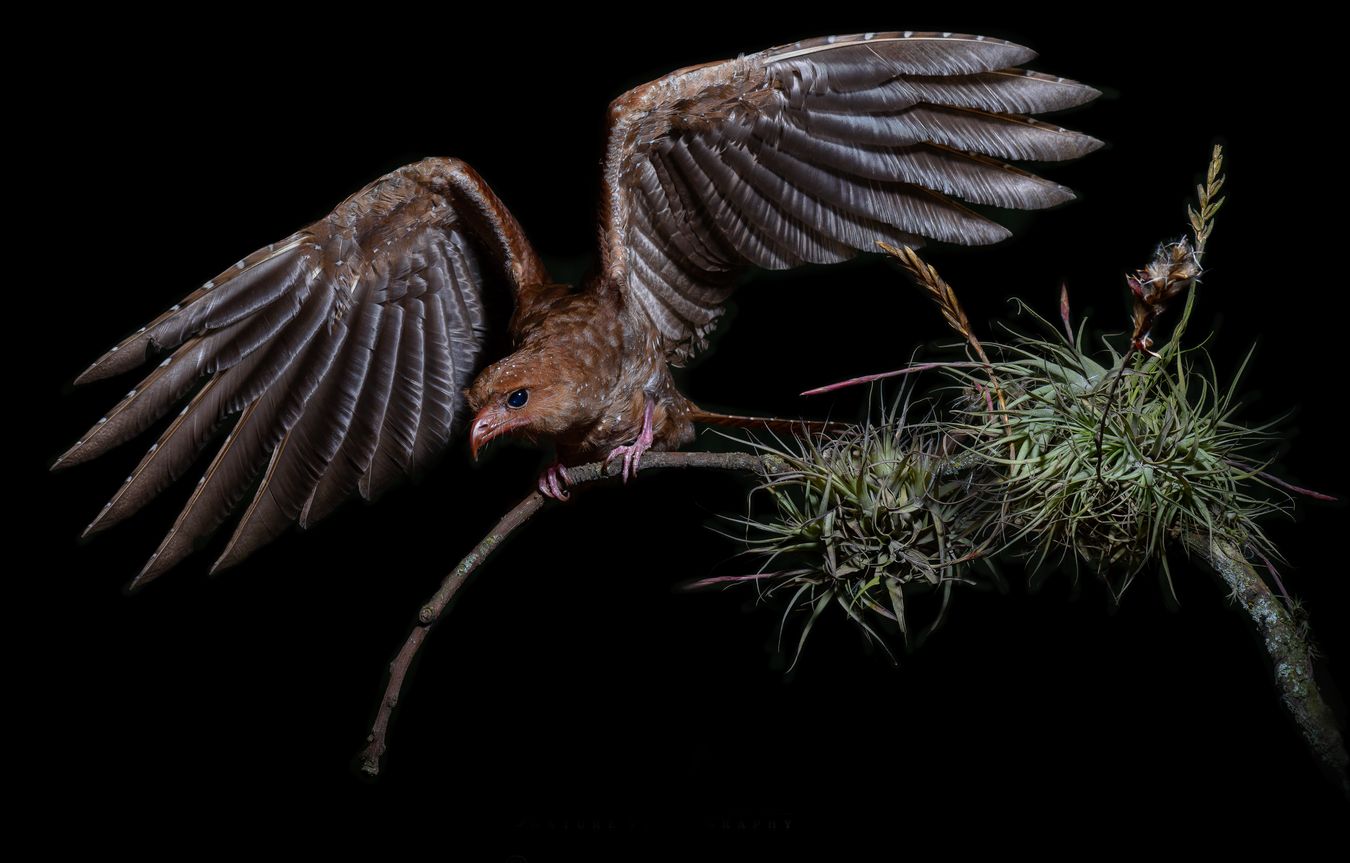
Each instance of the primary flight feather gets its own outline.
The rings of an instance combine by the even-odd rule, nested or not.
[[[399,169],[355,193],[324,219],[241,260],[101,357],[77,379],[77,384],[127,372],[156,351],[172,352],[54,465],[84,462],[135,436],[190,396],[186,405],[87,530],[99,531],[131,515],[189,468],[222,422],[239,417],[173,527],[132,585],[144,584],[181,560],[259,484],[216,567],[232,565],[297,521],[308,526],[354,493],[372,497],[443,450],[466,418],[473,453],[494,437],[518,435],[555,441],[559,460],[539,478],[542,493],[565,498],[568,463],[623,458],[625,479],[646,450],[677,448],[692,440],[695,421],[743,425],[762,421],[704,412],[676,390],[669,369],[698,353],[745,270],[843,261],[887,243],[916,246],[926,238],[968,245],[998,242],[1010,232],[953,199],[1013,209],[1044,208],[1072,199],[1072,191],[999,161],[1072,159],[1101,146],[1096,139],[1027,117],[1081,105],[1099,94],[1086,85],[1017,68],[1035,55],[1019,45],[978,36],[904,32],[819,38],[680,70],[624,94],[610,105],[599,218],[599,264],[578,289],[554,283],[513,216],[472,168],[455,158],[430,158]],[[510,354],[476,373],[487,336],[486,285],[503,279],[514,291]]]

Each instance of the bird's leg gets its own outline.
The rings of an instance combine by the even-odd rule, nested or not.
[[[566,468],[560,460],[556,461],[541,474],[538,481],[538,491],[547,497],[562,501],[566,500],[571,496],[566,487],[571,482]]]
[[[633,444],[617,446],[608,455],[605,460],[605,468],[617,458],[623,457],[623,468],[622,475],[625,482],[637,473],[638,464],[643,454],[652,446],[654,438],[653,421],[655,402],[651,395],[646,395],[642,430]]]

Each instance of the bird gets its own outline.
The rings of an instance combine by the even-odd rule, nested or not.
[[[569,464],[621,461],[624,481],[632,478],[645,451],[682,448],[694,439],[695,424],[786,427],[795,421],[728,415],[702,409],[678,390],[671,372],[703,351],[730,297],[752,271],[842,262],[887,244],[917,247],[930,240],[963,245],[996,244],[1009,229],[957,201],[1013,210],[1053,207],[1073,199],[1072,190],[1007,163],[1074,159],[1101,147],[1101,140],[1033,117],[1082,105],[1101,94],[1086,84],[1022,68],[1036,53],[1006,40],[956,33],[893,31],[814,38],[678,70],[626,92],[609,105],[601,174],[596,263],[577,286],[555,282],[514,216],[471,165],[452,157],[429,157],[381,176],[339,204],[328,216],[240,259],[98,358],[74,382],[81,384],[127,373],[154,358],[152,371],[52,464],[53,470],[78,465],[136,437],[180,405],[181,410],[86,529],[90,536],[132,516],[187,471],[224,425],[233,424],[180,514],[130,587],[142,587],[183,560],[255,490],[212,572],[234,565],[296,523],[308,528],[355,494],[371,500],[451,447],[466,429],[471,456],[504,436],[553,442],[557,458],[537,479],[541,494],[566,500]],[[510,295],[509,353],[486,364],[494,289]]]

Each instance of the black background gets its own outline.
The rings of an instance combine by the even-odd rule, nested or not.
[[[1339,231],[1311,208],[1340,205],[1344,176],[1302,40],[1281,35],[1322,26],[1295,13],[1258,38],[1236,22],[1198,21],[1143,7],[1042,18],[1016,11],[781,15],[689,6],[643,9],[641,20],[572,9],[562,21],[504,8],[473,24],[442,11],[288,25],[262,18],[86,22],[89,39],[52,48],[80,73],[45,96],[31,139],[44,149],[39,179],[64,208],[36,230],[62,251],[30,285],[44,308],[31,471],[38,484],[13,546],[42,550],[34,577],[46,591],[19,661],[50,687],[29,713],[34,798],[43,809],[122,817],[323,812],[322,835],[370,832],[381,816],[443,850],[460,849],[481,832],[485,859],[544,859],[560,844],[617,836],[657,854],[671,838],[875,836],[900,851],[921,837],[961,843],[1078,834],[1109,841],[1166,828],[1194,837],[1327,828],[1346,813],[1280,709],[1260,644],[1212,578],[1176,560],[1180,609],[1168,606],[1158,580],[1143,576],[1115,610],[1101,585],[1057,576],[1034,595],[1014,568],[1009,595],[961,593],[944,630],[896,666],[832,614],[822,622],[791,677],[776,643],[779,604],[755,606],[751,591],[682,593],[679,582],[750,567],[711,526],[744,503],[745,484],[725,476],[650,476],[630,487],[598,489],[541,515],[481,571],[427,645],[397,717],[385,775],[369,784],[354,769],[385,669],[419,606],[463,553],[532,483],[543,456],[522,447],[500,447],[472,466],[462,442],[432,474],[370,506],[353,503],[307,534],[294,532],[220,578],[204,573],[226,537],[135,597],[122,592],[191,490],[186,480],[129,523],[84,544],[75,538],[150,442],[148,438],[71,472],[36,475],[132,384],[122,379],[74,391],[68,382],[101,351],[239,257],[317,218],[370,179],[424,155],[458,155],[473,164],[517,215],[558,277],[578,278],[590,253],[604,106],[625,89],[677,67],[814,35],[901,27],[987,33],[1037,48],[1035,68],[1098,85],[1104,98],[1060,120],[1110,142],[1101,152],[1045,172],[1080,192],[1080,201],[1051,212],[1006,218],[1018,236],[996,248],[931,252],[983,331],[1021,295],[1049,316],[1062,278],[1079,313],[1112,332],[1127,320],[1122,275],[1184,229],[1184,207],[1216,141],[1228,145],[1229,201],[1218,222],[1193,334],[1214,326],[1214,363],[1229,374],[1254,342],[1247,421],[1284,416],[1278,473],[1331,493],[1345,493]],[[806,387],[901,364],[915,347],[949,340],[938,315],[892,266],[876,260],[760,279],[738,295],[724,338],[684,379],[686,393],[706,404],[749,412],[856,416],[862,393],[808,402],[795,395]],[[1343,506],[1298,502],[1299,521],[1270,522],[1324,654],[1325,691],[1344,717],[1348,674]]]

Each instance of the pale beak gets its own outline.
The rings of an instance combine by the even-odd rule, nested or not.
[[[473,420],[470,427],[469,440],[472,457],[476,460],[480,449],[490,441],[524,424],[524,419],[506,415],[499,407],[489,406],[482,409]]]

